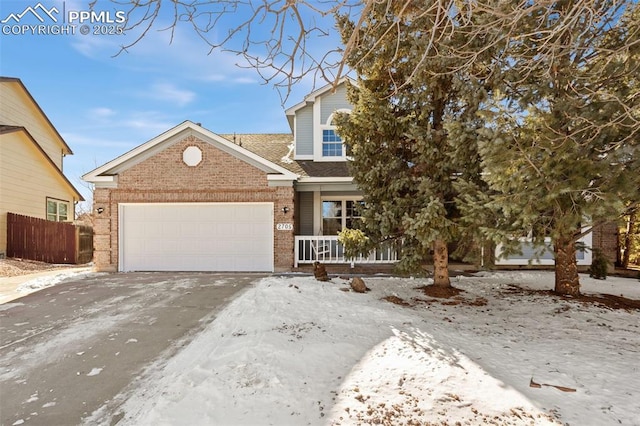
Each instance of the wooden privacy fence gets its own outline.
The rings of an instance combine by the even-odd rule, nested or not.
[[[69,223],[57,222],[11,213],[7,213],[7,256],[53,263],[70,264],[82,264],[90,262],[93,256],[93,229],[89,226],[77,226]]]

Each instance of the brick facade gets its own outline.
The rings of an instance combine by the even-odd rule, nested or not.
[[[618,228],[616,222],[609,222],[594,227],[593,232],[592,246],[595,248],[600,249],[607,258],[609,262],[610,269],[612,270],[617,260],[618,250]]]
[[[99,208],[105,209],[96,218],[94,225],[94,260],[96,269],[102,271],[118,271],[118,204],[123,203],[204,202],[274,202],[274,267],[275,271],[290,270],[293,266],[294,232],[275,230],[276,223],[285,222],[293,223],[294,211],[294,190],[292,186],[268,186],[267,173],[228,153],[194,136],[187,136],[150,157],[129,167],[117,175],[117,188],[96,188],[94,192],[94,212]],[[197,146],[202,152],[202,160],[197,166],[187,166],[183,161],[183,152],[189,146]],[[290,210],[285,214],[282,210],[286,206]]]

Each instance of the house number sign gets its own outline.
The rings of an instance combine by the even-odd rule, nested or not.
[[[292,231],[293,229],[293,224],[291,223],[277,223],[276,225],[276,229],[280,231]]]

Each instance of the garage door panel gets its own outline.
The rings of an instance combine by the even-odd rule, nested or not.
[[[251,208],[249,209],[245,209],[237,208],[235,209],[234,209],[232,214],[236,217],[238,222],[249,223],[250,223],[254,220],[257,215],[256,210]]]
[[[253,229],[250,225],[240,224],[230,224],[227,235],[234,238],[248,239],[251,235],[252,236],[256,234],[251,230]]]
[[[146,244],[144,240],[140,239],[134,239],[130,240],[129,245],[130,249],[135,252],[144,252],[146,249]]]
[[[197,239],[201,234],[207,232],[204,228],[201,223],[193,221],[194,222],[181,222],[175,229],[179,230],[177,237],[181,239]]]
[[[192,203],[190,204],[140,204],[122,205],[121,216],[121,270],[186,271],[273,271],[273,203],[240,203],[218,204]]]
[[[272,225],[271,223],[267,224],[261,224],[256,223],[252,224],[249,224],[248,229],[249,227],[251,233],[255,235],[263,233],[262,234],[271,232],[272,234]],[[268,230],[265,225],[269,226]]]

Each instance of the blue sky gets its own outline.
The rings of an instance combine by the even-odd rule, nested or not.
[[[13,29],[18,34],[0,34],[0,75],[20,78],[75,154],[65,159],[65,174],[87,199],[91,197],[80,176],[187,119],[200,123],[215,133],[269,133],[290,132],[283,108],[301,101],[304,95],[313,89],[313,80],[305,81],[296,86],[284,107],[276,89],[262,82],[255,70],[237,68],[238,58],[228,53],[215,52],[209,55],[209,49],[188,27],[179,27],[170,45],[168,32],[152,31],[127,53],[113,57],[130,35],[81,35],[76,28],[76,34],[34,35]],[[0,0],[0,21],[39,3],[49,10],[54,6],[61,10],[88,10],[88,0],[19,0]],[[100,0],[95,7],[95,11],[117,11],[117,4]],[[40,24],[32,15],[25,15],[18,24]],[[336,41],[327,40],[322,42],[335,45]],[[8,21],[5,25],[15,25],[15,21]]]

